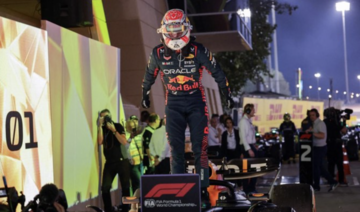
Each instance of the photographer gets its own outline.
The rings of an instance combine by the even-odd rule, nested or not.
[[[141,176],[143,173],[143,159],[142,140],[142,136],[138,129],[139,129],[138,123],[136,119],[135,120],[133,116],[131,116],[129,120],[126,123],[127,138],[129,143],[130,143],[128,151],[131,158],[130,161],[130,174],[132,191],[135,192],[140,186],[140,180]]]
[[[324,110],[324,116],[327,118],[324,121],[326,125],[327,131],[327,145],[328,149],[327,150],[328,170],[331,175],[335,178],[335,165],[337,166],[338,174],[338,179],[340,184],[345,184],[344,178],[343,159],[342,141],[341,137],[347,132],[346,124],[340,122],[341,116],[340,111],[336,109],[332,107]]]
[[[121,185],[122,192],[122,196],[130,196],[129,184],[129,180],[130,176],[129,169],[130,169],[128,160],[122,155],[121,149],[121,145],[128,147],[128,143],[126,139],[125,134],[124,128],[121,124],[112,122],[110,111],[107,109],[105,109],[100,112],[98,120],[98,135],[97,140],[99,145],[103,145],[103,152],[106,160],[103,172],[102,185],[102,196],[105,208],[105,212],[112,212],[112,205],[110,191],[113,180],[118,173]],[[122,211],[128,211],[129,207],[130,206],[122,204]]]
[[[64,190],[60,189],[59,190],[55,184],[45,184],[41,189],[39,194],[35,196],[33,200],[29,201],[29,203],[22,210],[22,212],[27,212],[30,210],[34,212],[64,212],[68,209],[68,205],[66,197]]]

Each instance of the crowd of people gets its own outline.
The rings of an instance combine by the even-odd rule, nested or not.
[[[130,196],[130,190],[134,191],[140,188],[140,177],[145,174],[171,174],[170,160],[171,156],[171,150],[166,133],[166,119],[161,119],[159,115],[143,110],[139,119],[136,115],[130,116],[124,127],[120,124],[112,121],[110,111],[105,109],[100,112],[98,122],[98,143],[103,145],[104,155],[106,159],[102,179],[102,195],[104,203],[105,211],[113,211],[110,193],[111,185],[115,176],[119,175],[123,196]],[[325,178],[330,186],[328,191],[332,191],[340,184],[346,184],[343,171],[341,139],[341,135],[346,134],[346,127],[337,125],[331,117],[325,117],[324,121],[320,120],[320,114],[316,109],[312,109],[307,112],[307,116],[302,122],[301,129],[297,130],[288,113],[284,114],[284,119],[279,128],[280,139],[284,138],[283,147],[283,161],[295,161],[295,145],[298,140],[298,132],[313,133],[313,187],[315,191],[320,191],[320,177]],[[221,158],[226,157],[228,161],[233,159],[252,158],[261,157],[256,140],[256,127],[251,123],[256,111],[253,104],[245,104],[240,120],[236,125],[230,115],[225,114],[221,115],[213,114],[209,120],[207,153],[210,158]],[[237,186],[247,193],[256,192],[256,178],[236,181]],[[183,149],[185,159],[194,159],[190,142],[185,142]],[[25,197],[21,191],[18,202],[23,210]],[[121,210],[126,211],[130,209],[128,205],[120,205]],[[123,155],[120,146],[124,144],[127,154]],[[335,180],[335,166],[337,166],[338,180]],[[328,167],[324,167],[324,160],[327,156]]]

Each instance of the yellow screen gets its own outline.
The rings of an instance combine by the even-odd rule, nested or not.
[[[38,192],[42,185],[53,182],[54,178],[53,172],[52,135],[50,105],[49,76],[46,31],[0,17],[0,137],[1,141],[0,145],[1,175],[6,176],[8,187],[14,187],[19,191],[23,191],[30,201]],[[0,182],[2,188],[4,182]]]
[[[50,80],[51,100],[53,143],[54,165],[54,178],[55,184],[64,189],[70,206],[77,202],[81,202],[98,196],[100,192],[100,187],[99,187],[103,164],[105,160],[102,153],[99,149],[96,139],[97,133],[96,121],[98,116],[98,111],[106,108],[110,110],[115,121],[121,112],[119,96],[119,81],[120,53],[119,49],[112,47],[82,36],[46,21],[45,28],[48,33],[49,47],[49,58]],[[117,188],[117,180],[114,180],[113,189]]]
[[[107,108],[111,111],[114,121],[124,123],[124,113],[119,92],[120,50],[91,39],[87,38],[48,22],[43,22],[45,31],[0,17],[0,156],[0,173],[6,177],[8,186],[24,192],[26,196],[26,203],[33,199],[43,185],[47,183],[54,183],[60,188],[65,190],[69,206],[98,197],[100,192],[100,183],[103,165],[105,161],[103,154],[96,141],[97,133],[96,121],[100,110]],[[116,178],[113,185],[113,190],[118,187]],[[0,182],[0,188],[4,184]]]

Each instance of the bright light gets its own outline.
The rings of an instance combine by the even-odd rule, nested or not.
[[[319,92],[321,89],[321,87],[318,87]]]
[[[250,9],[238,9],[238,11],[237,12],[240,17],[251,17],[251,13]]]
[[[309,89],[312,89],[312,86],[310,84]]]
[[[338,93],[338,90],[336,90],[336,93]]]
[[[354,98],[354,96],[351,96],[351,98]]]
[[[352,91],[351,95],[353,96],[354,94]]]
[[[321,74],[320,73],[316,73],[313,75],[317,78],[321,77]]]
[[[358,75],[357,78],[358,79],[360,80],[360,75]]]
[[[327,89],[327,92],[330,92],[330,89]]]
[[[350,3],[345,1],[340,1],[342,2],[337,2],[336,5],[336,10],[339,11],[349,11],[350,9]]]
[[[360,94],[356,94],[356,97],[359,97],[360,95]]]
[[[307,99],[309,99],[308,95],[306,98]]]
[[[297,84],[296,87],[299,88],[299,84]]]
[[[342,92],[345,94],[343,95],[346,95],[346,91]]]
[[[330,98],[332,98],[332,95],[327,96]]]

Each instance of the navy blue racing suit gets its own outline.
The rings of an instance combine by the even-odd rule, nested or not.
[[[222,91],[227,97],[230,93],[227,80],[224,73],[221,69],[210,51],[198,43],[190,42],[190,51],[188,56],[184,58],[179,52],[173,51],[169,57],[164,56],[165,48],[162,44],[155,47],[150,55],[143,82],[143,95],[147,95],[159,72],[166,90],[166,106],[165,110],[166,118],[166,129],[169,143],[171,147],[171,170],[173,174],[185,173],[185,161],[184,157],[185,141],[185,131],[188,124],[190,129],[192,148],[195,159],[195,167],[196,171],[200,176],[202,188],[208,187],[209,183],[208,162],[206,151],[208,140],[207,141],[208,131],[208,112],[204,89],[201,82],[203,71],[208,71],[215,79]]]

